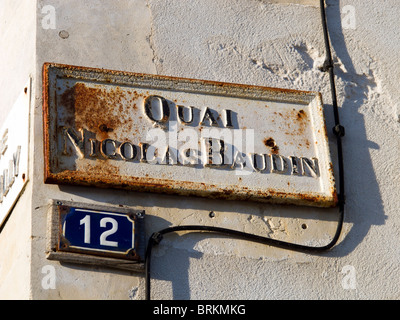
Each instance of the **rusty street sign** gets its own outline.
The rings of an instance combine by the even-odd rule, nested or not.
[[[52,64],[45,64],[43,76],[43,97],[44,115],[45,183],[72,184],[101,187],[122,188],[144,192],[153,192],[238,200],[248,200],[328,207],[336,206],[337,198],[323,114],[323,104],[319,93],[158,76]]]

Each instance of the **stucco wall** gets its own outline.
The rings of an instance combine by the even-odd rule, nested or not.
[[[232,0],[220,1],[137,0],[112,2],[104,0],[83,1],[39,0],[37,4],[35,97],[33,119],[33,128],[32,213],[31,299],[144,299],[144,275],[132,272],[49,261],[45,257],[47,200],[53,199],[125,206],[147,210],[146,231],[148,235],[167,226],[193,224],[220,226],[308,245],[322,245],[328,243],[336,229],[338,210],[260,204],[248,202],[213,200],[72,186],[43,185],[43,145],[41,83],[41,70],[44,62],[54,62],[91,67],[303,90],[318,91],[322,93],[333,162],[337,171],[335,140],[330,128],[334,126],[328,74],[319,70],[325,55],[319,8],[316,1],[306,1],[300,5],[287,1]],[[153,252],[152,269],[152,297],[162,299],[349,299],[358,298],[377,299],[398,298],[399,285],[392,278],[396,276],[400,256],[395,244],[398,228],[399,169],[395,163],[399,148],[398,95],[399,66],[395,63],[398,50],[399,7],[395,0],[380,2],[378,7],[375,1],[334,1],[328,0],[327,14],[334,59],[341,122],[347,131],[343,140],[346,190],[345,222],[339,244],[328,252],[317,255],[289,251],[213,234],[169,234]],[[54,8],[54,26],[50,13],[44,9]],[[215,218],[210,218],[209,211],[215,211]],[[21,214],[17,207],[12,216]],[[48,282],[53,274],[55,283]]]

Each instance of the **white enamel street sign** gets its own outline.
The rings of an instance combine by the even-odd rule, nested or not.
[[[29,134],[29,121],[31,82],[28,81],[18,97],[0,131],[0,225],[2,225],[18,199],[28,179],[28,156]]]

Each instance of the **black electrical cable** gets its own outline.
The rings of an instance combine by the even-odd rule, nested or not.
[[[150,287],[151,274],[150,270],[151,264],[151,257],[152,247],[156,244],[160,244],[164,234],[181,231],[199,231],[214,232],[232,236],[254,242],[256,242],[289,250],[316,253],[326,251],[332,248],[337,242],[340,236],[344,219],[344,184],[343,161],[342,143],[341,139],[344,135],[344,127],[340,125],[339,115],[334,77],[333,64],[326,19],[325,4],[325,0],[320,0],[321,17],[323,29],[326,52],[326,59],[322,71],[328,71],[330,80],[335,125],[333,131],[337,139],[337,149],[339,176],[339,191],[338,195],[339,217],[335,234],[331,241],[326,245],[318,247],[304,245],[282,241],[270,238],[247,233],[235,230],[212,226],[192,225],[169,227],[154,233],[149,239],[145,259],[145,273],[146,299],[150,301]]]

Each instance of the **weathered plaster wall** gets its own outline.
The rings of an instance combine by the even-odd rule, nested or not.
[[[343,242],[328,255],[331,258],[301,257],[309,262],[300,270],[293,270],[299,266],[300,258],[288,258],[263,269],[264,277],[255,274],[255,263],[247,267],[241,288],[252,281],[263,284],[267,291],[257,289],[244,293],[244,297],[271,298],[296,297],[319,298],[360,297],[391,298],[396,297],[396,289],[387,275],[392,274],[397,267],[398,255],[395,248],[390,245],[390,239],[397,233],[395,212],[397,208],[395,195],[399,193],[398,178],[398,167],[394,162],[398,153],[398,132],[397,111],[398,91],[396,85],[399,73],[395,53],[399,45],[396,35],[399,23],[395,17],[400,9],[393,0],[383,3],[352,1],[328,1],[327,13],[335,61],[341,118],[347,132],[344,142],[345,173],[347,190],[346,221]],[[244,83],[258,84],[305,90],[316,90],[322,92],[325,101],[328,129],[332,126],[328,77],[317,69],[323,62],[324,53],[319,16],[319,8],[314,7],[271,5],[264,1],[232,1],[225,3],[209,1],[201,8],[190,10],[178,1],[162,2],[150,1],[153,19],[152,38],[157,71],[163,74],[172,74],[187,77],[196,77]],[[352,265],[357,272],[357,290],[344,290],[339,281],[344,277],[340,272],[345,265]],[[221,276],[216,276],[211,282],[221,280],[221,287],[232,288],[238,285]],[[216,257],[210,254],[208,265],[218,265]],[[172,15],[179,23],[169,23],[167,17]],[[220,270],[230,269],[226,258]],[[318,239],[314,228],[306,231]],[[200,290],[199,296],[204,297],[208,294],[207,290]],[[184,37],[177,31],[183,27],[185,31]],[[316,229],[326,227],[318,221]],[[354,13],[354,21],[350,20],[349,13]],[[282,256],[288,253],[280,252]]]
[[[24,86],[28,79],[34,72],[35,45],[36,23],[36,17],[35,2],[27,0],[15,1],[9,0],[5,0],[0,2],[0,72],[1,76],[0,81],[0,95],[1,99],[0,104],[0,125],[2,124],[12,106],[17,98],[20,91]]]
[[[29,185],[25,190],[14,209],[0,235],[0,299],[4,300],[7,299],[31,299],[31,289],[30,285],[31,281],[31,220],[30,213],[31,203],[32,185]]]
[[[37,5],[37,37],[35,87],[33,176],[31,281],[32,299],[141,299],[145,296],[143,275],[123,271],[54,262],[45,259],[47,200],[55,198],[63,200],[128,206],[146,210],[148,234],[170,225],[199,224],[220,226],[310,245],[322,245],[328,243],[336,229],[337,210],[268,205],[245,202],[209,200],[70,186],[43,185],[41,70],[44,61],[93,67],[304,90],[321,91],[324,100],[327,128],[334,126],[328,75],[318,70],[324,60],[324,46],[318,5],[306,1],[301,5],[285,1],[245,0],[215,1],[141,0],[112,2],[104,0],[83,1],[39,0]],[[154,251],[152,267],[152,298],[169,299],[346,299],[358,298],[377,299],[398,298],[399,286],[393,279],[397,274],[400,255],[394,242],[399,232],[398,224],[399,169],[396,163],[399,148],[398,97],[399,66],[394,62],[400,45],[398,38],[400,8],[395,0],[380,2],[378,7],[375,1],[334,1],[328,0],[327,13],[334,57],[341,121],[345,127],[344,148],[346,195],[346,214],[343,232],[338,245],[329,252],[319,255],[294,252],[212,234],[169,234]],[[47,15],[41,9],[47,5],[54,6],[56,15],[56,28],[43,28],[42,21]],[[45,266],[54,266],[56,283],[54,289],[43,286]],[[329,129],[333,161],[336,166],[335,138]],[[354,9],[353,17],[343,8],[347,5]],[[345,282],[355,275],[356,283]],[[210,210],[215,212],[215,218],[208,217]]]

